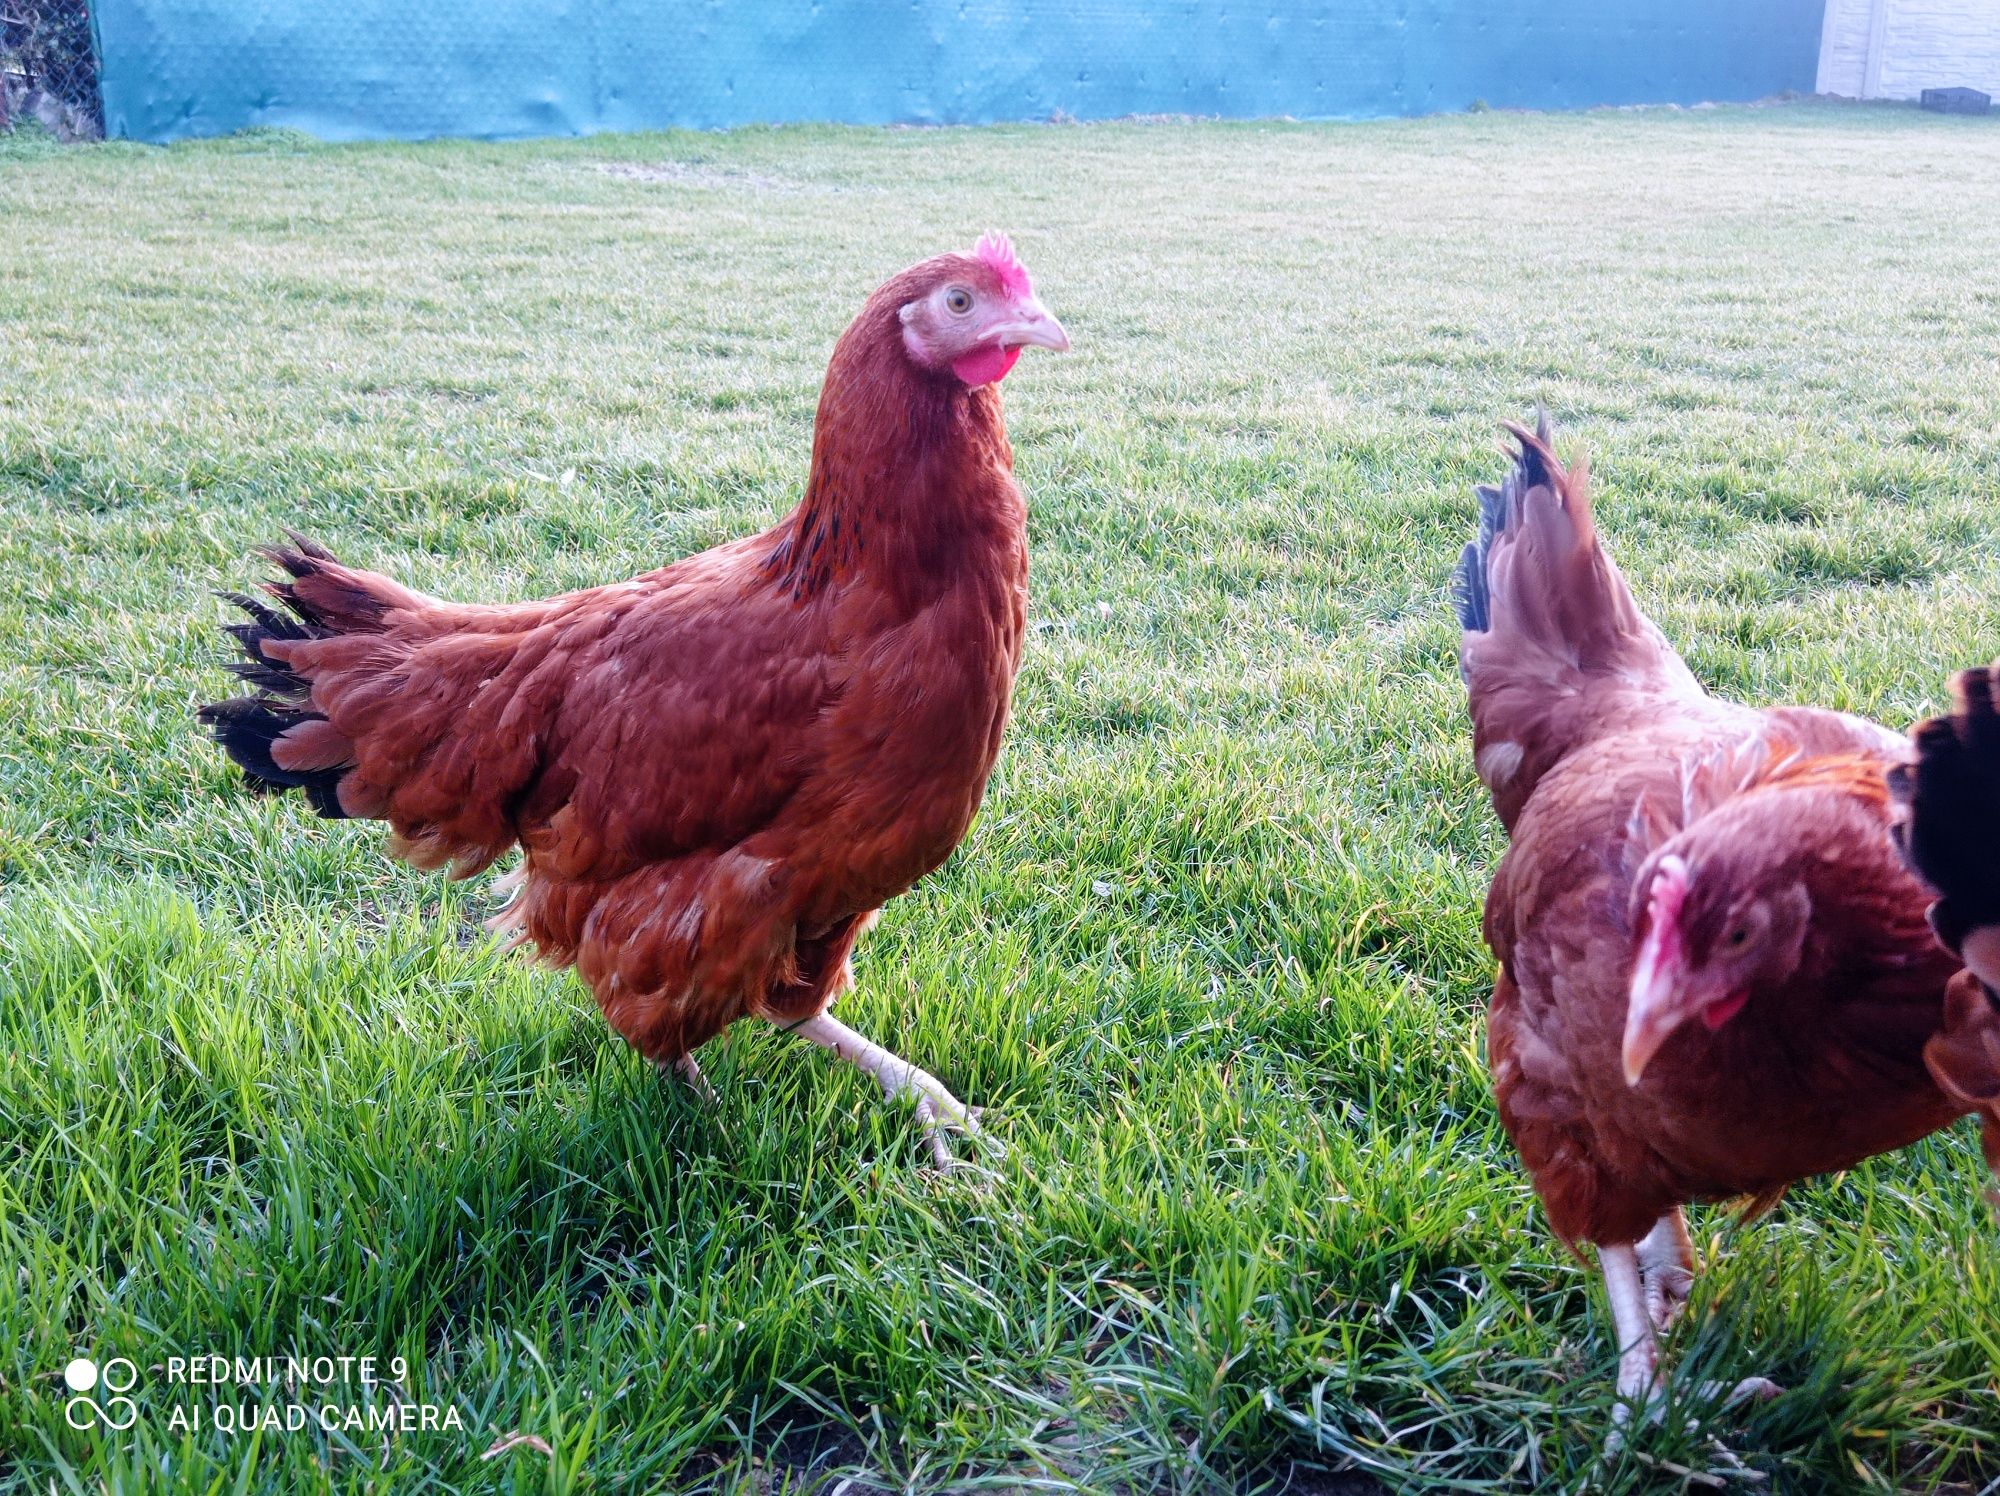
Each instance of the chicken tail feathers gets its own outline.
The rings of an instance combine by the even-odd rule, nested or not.
[[[428,600],[377,574],[346,567],[324,547],[296,532],[288,532],[290,547],[276,545],[259,547],[257,552],[275,565],[290,579],[263,583],[263,589],[281,602],[304,625],[324,632],[316,635],[290,635],[285,637],[324,637],[324,633],[379,632],[390,611],[420,607]],[[256,620],[262,624],[271,616],[268,611]]]
[[[281,610],[245,593],[218,594],[245,614],[247,621],[223,626],[243,653],[227,667],[255,693],[199,707],[196,715],[259,794],[301,790],[317,814],[328,819],[347,818],[338,790],[340,778],[355,765],[351,743],[311,703],[311,682],[292,665],[287,646],[324,640],[340,633],[378,628],[386,611],[410,595],[380,579],[344,569],[324,547],[293,533],[290,548],[274,546],[259,550],[291,579],[265,583],[263,588],[283,606]]]
[[[1451,591],[1463,628],[1475,632],[1489,632],[1492,627],[1492,567],[1495,543],[1503,534],[1517,533],[1527,517],[1526,498],[1537,487],[1558,493],[1560,502],[1569,502],[1569,477],[1552,453],[1553,436],[1546,411],[1538,407],[1534,432],[1512,421],[1503,426],[1520,444],[1512,468],[1499,486],[1481,484],[1474,488],[1480,509],[1476,538],[1464,547]],[[1575,502],[1581,505],[1588,525],[1588,500],[1578,476]]]
[[[2000,924],[2000,703],[1995,670],[1980,668],[1961,672],[1953,682],[1955,709],[1912,730],[1912,760],[1891,770],[1889,783],[1898,803],[1897,834],[1908,861],[1939,895],[1930,916],[1942,942],[1956,953],[1972,931]]]
[[[1963,671],[1953,681],[1955,710],[1913,729],[1913,760],[1890,770],[1887,783],[1897,804],[1896,832],[1906,859],[1939,895],[1928,912],[1940,942],[1968,965],[1947,990],[1944,1023],[1926,1045],[1925,1057],[1934,1078],[1946,1092],[1979,1112],[1986,1162],[2000,1176],[2000,693],[2000,665]]]
[[[1526,636],[1523,642],[1549,652],[1575,657],[1586,669],[1591,656],[1604,654],[1643,622],[1619,574],[1599,547],[1592,515],[1585,461],[1567,467],[1555,456],[1547,413],[1539,411],[1535,430],[1510,421],[1504,427],[1518,444],[1512,467],[1499,486],[1481,485],[1476,491],[1481,509],[1476,537],[1463,551],[1452,590],[1462,624],[1470,633],[1509,631]]]
[[[1637,606],[1619,571],[1598,542],[1584,460],[1565,465],[1556,455],[1548,415],[1539,411],[1534,429],[1510,421],[1505,428],[1516,443],[1511,468],[1498,486],[1480,486],[1478,529],[1462,554],[1451,589],[1463,632],[1459,661],[1470,699],[1477,768],[1508,826],[1540,778],[1564,756],[1618,724],[1629,701],[1663,692],[1701,694],[1682,662]]]
[[[289,708],[269,697],[257,696],[204,705],[198,709],[198,719],[209,728],[218,744],[244,774],[246,782],[258,793],[281,793],[292,788],[302,791],[316,813],[326,819],[343,819],[347,816],[338,799],[338,782],[347,765],[316,769],[287,768],[279,762],[280,743],[295,729],[307,724],[321,724],[330,729],[324,718],[306,711]]]
[[[1493,540],[1504,526],[1508,507],[1505,490],[1489,485],[1479,485],[1474,489],[1481,509],[1476,539],[1464,547],[1452,586],[1453,601],[1463,629],[1485,633],[1491,626],[1488,562]]]
[[[200,707],[198,717],[258,793],[300,791],[322,817],[389,821],[391,851],[425,870],[446,867],[462,878],[485,868],[518,842],[517,813],[542,766],[544,735],[574,665],[557,634],[536,634],[545,605],[464,606],[425,597],[379,574],[344,565],[322,546],[295,534],[289,543],[261,549],[280,574],[261,586],[267,597],[224,593],[245,617],[225,627],[242,653],[230,666],[250,694]]]

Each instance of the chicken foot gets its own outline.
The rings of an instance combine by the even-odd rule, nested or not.
[[[846,1026],[827,1012],[782,1028],[826,1049],[872,1076],[891,1102],[908,1093],[916,1094],[916,1115],[936,1167],[943,1172],[959,1166],[945,1138],[946,1133],[959,1132],[975,1138],[980,1136],[976,1109],[965,1106],[933,1075]]]
[[[1609,1458],[1623,1447],[1625,1429],[1637,1407],[1656,1420],[1661,1414],[1661,1390],[1658,1384],[1657,1314],[1672,1320],[1683,1306],[1692,1281],[1692,1255],[1682,1214],[1677,1210],[1662,1218],[1639,1244],[1599,1245],[1598,1250],[1620,1351],[1616,1388],[1619,1399],[1604,1451]],[[1722,1383],[1703,1383],[1698,1393],[1704,1401],[1719,1398],[1724,1409],[1749,1398],[1769,1399],[1783,1390],[1767,1378],[1751,1376],[1726,1389]],[[1670,1287],[1681,1272],[1687,1275],[1676,1299]],[[1656,1287],[1649,1286],[1647,1265],[1651,1263]]]
[[[691,1052],[671,1061],[656,1061],[655,1065],[662,1076],[672,1075],[691,1090],[699,1101],[711,1107],[718,1105],[718,1096]]]

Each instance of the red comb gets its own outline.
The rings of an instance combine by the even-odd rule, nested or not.
[[[1032,284],[1027,271],[1018,258],[1008,236],[989,230],[979,239],[971,255],[996,273],[1003,288],[1010,296],[1023,297],[1033,294]]]

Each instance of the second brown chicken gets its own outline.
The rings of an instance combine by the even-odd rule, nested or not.
[[[1488,1020],[1488,1061],[1502,1118],[1559,1236],[1596,1245],[1617,1332],[1621,1421],[1656,1395],[1657,1339],[1686,1301],[1695,1268],[1682,1207],[1693,1200],[1746,1199],[1753,1212],[1773,1205],[1793,1183],[1913,1142],[1970,1110],[1933,1080],[1924,1051],[1947,1025],[1946,991],[1961,964],[1936,942],[1925,916],[1930,895],[1907,869],[1893,840],[1887,774],[1908,751],[1903,737],[1849,714],[1800,706],[1758,710],[1710,697],[1636,602],[1594,531],[1585,467],[1558,462],[1545,424],[1536,432],[1513,426],[1520,454],[1502,487],[1482,490],[1482,530],[1461,561],[1458,591],[1476,767],[1511,838],[1487,897],[1484,933],[1500,964]],[[1760,1377],[1734,1388],[1738,1396],[1776,1390]]]

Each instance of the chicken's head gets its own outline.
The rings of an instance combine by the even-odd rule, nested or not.
[[[1621,1059],[1628,1084],[1635,1086],[1666,1039],[1692,1019],[1714,1032],[1733,1020],[1761,991],[1783,984],[1799,967],[1811,912],[1809,891],[1780,855],[1781,827],[1766,827],[1762,837],[1748,836],[1748,826],[1696,826],[1648,859],[1635,886],[1633,926],[1640,938],[1630,984]]]
[[[1026,345],[1064,351],[1070,344],[1065,330],[1036,297],[1031,280],[1005,235],[986,234],[968,254],[941,256],[919,267],[899,309],[903,340],[908,355],[922,369],[951,376],[973,388],[999,381],[1011,370]]]

